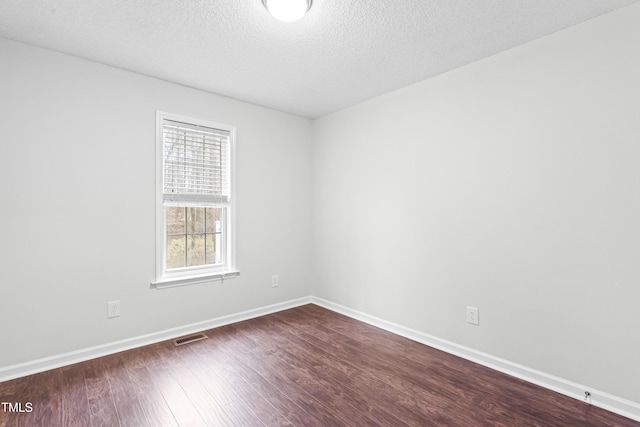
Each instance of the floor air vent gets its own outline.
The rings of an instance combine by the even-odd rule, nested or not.
[[[205,334],[201,333],[193,335],[192,335],[175,339],[174,342],[175,346],[179,346],[206,339],[208,338]]]

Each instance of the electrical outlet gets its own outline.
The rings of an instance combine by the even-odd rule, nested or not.
[[[272,287],[274,288],[279,286],[279,276],[277,275],[273,275],[272,278]]]
[[[467,323],[470,324],[474,325],[479,326],[479,309],[475,307],[467,306]]]
[[[119,300],[115,301],[112,301],[108,302],[108,311],[107,318],[111,318],[118,317],[121,315],[121,311],[120,302]]]

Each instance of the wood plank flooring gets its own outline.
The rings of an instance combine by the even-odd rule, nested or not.
[[[531,426],[640,426],[639,423],[389,333],[314,305],[305,306],[207,331],[208,339],[177,347],[169,341],[6,382],[0,384],[0,402],[32,402],[33,411],[19,413],[0,410],[0,426],[153,426]]]

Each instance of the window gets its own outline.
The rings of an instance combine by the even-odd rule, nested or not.
[[[235,256],[234,207],[235,203],[234,168],[235,129],[229,126],[158,112],[157,117],[157,136],[156,159],[157,163],[156,206],[156,280],[153,284],[157,287],[177,286],[236,276]]]

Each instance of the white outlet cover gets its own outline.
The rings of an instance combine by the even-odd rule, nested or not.
[[[470,324],[474,325],[479,326],[479,308],[475,307],[467,306],[467,323]]]
[[[108,309],[107,318],[111,318],[118,317],[121,315],[120,303],[119,299],[118,301],[112,301],[108,302]]]

